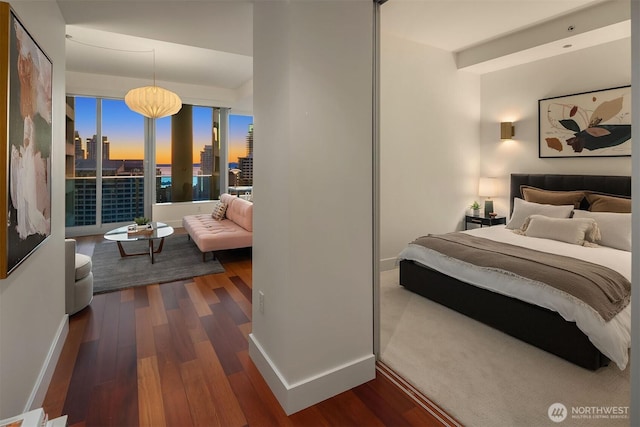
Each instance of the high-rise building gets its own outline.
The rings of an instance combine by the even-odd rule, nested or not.
[[[103,154],[102,158],[107,160],[110,159],[110,143],[105,135],[104,137],[103,135],[102,140]]]
[[[202,175],[211,175],[213,171],[213,145],[205,145],[203,149],[200,153],[200,170]]]
[[[238,167],[241,171],[239,178],[239,185],[246,186],[253,186],[253,157],[243,157],[238,159]]]
[[[93,135],[93,138],[88,138],[86,142],[87,148],[87,159],[96,160],[97,158],[97,135]],[[107,136],[102,136],[102,159],[106,160],[110,159],[110,144]]]
[[[246,139],[247,157],[253,157],[253,124],[249,124],[248,129],[248,131]]]
[[[76,159],[84,159],[85,157],[85,151],[82,147],[82,139],[79,135],[78,131],[76,130],[74,134],[74,138],[75,156]]]
[[[126,159],[114,160],[110,159],[101,161],[102,171],[102,210],[100,214],[102,223],[111,223],[132,221],[135,217],[144,215],[144,160],[132,159]],[[68,201],[67,225],[81,226],[95,224],[96,218],[96,159],[76,159],[75,166],[76,175],[73,181],[73,190]],[[68,214],[73,211],[73,215]]]
[[[246,157],[238,157],[238,167],[241,171],[239,175],[238,185],[247,186],[253,186],[253,124],[249,124],[246,139],[246,145],[247,153]]]
[[[119,177],[115,176],[105,177],[102,183],[102,208],[100,215],[102,223],[112,223],[132,221],[136,217],[144,215],[144,177],[140,175]],[[95,179],[81,178],[74,179],[73,204],[72,208],[73,216],[67,215],[68,225],[78,226],[95,224],[96,216],[96,190]]]
[[[94,134],[94,138],[87,138],[86,143],[86,159],[95,160],[96,160],[97,155],[97,151],[95,141],[95,136]]]

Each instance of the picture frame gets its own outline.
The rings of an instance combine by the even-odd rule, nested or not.
[[[539,158],[611,157],[631,156],[632,145],[631,134],[631,86],[622,86],[613,88],[543,99],[538,101],[539,131]]]
[[[51,235],[51,170],[52,132],[52,62],[7,3],[1,2],[0,7],[0,60],[9,66],[0,67],[0,81],[4,82],[0,94],[0,207],[0,241],[0,278],[6,278]]]

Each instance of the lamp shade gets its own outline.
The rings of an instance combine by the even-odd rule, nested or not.
[[[495,178],[481,177],[479,181],[479,188],[478,195],[484,197],[492,197],[497,195],[498,180]]]
[[[178,95],[173,92],[157,86],[146,86],[130,90],[125,96],[125,103],[130,109],[144,116],[151,118],[159,118],[175,114],[182,108],[182,102]]]

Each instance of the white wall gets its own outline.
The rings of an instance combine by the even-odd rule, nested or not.
[[[509,209],[509,173],[539,173],[631,175],[631,157],[609,158],[538,158],[538,99],[627,85],[631,83],[631,43],[628,39],[609,43],[596,47],[580,50],[551,58],[483,75],[481,79],[481,99],[480,176],[501,177],[502,196],[494,202],[496,212],[507,215]],[[515,121],[515,136],[513,141],[501,142],[499,138],[499,125],[501,121]]]
[[[412,239],[430,233],[443,233],[461,229],[463,217],[468,207],[477,197],[477,184],[479,158],[480,78],[476,75],[456,69],[454,57],[451,53],[396,37],[384,32],[384,6],[380,17],[383,31],[381,37],[380,166],[381,203],[380,216],[382,269],[392,268],[397,255]]]
[[[53,62],[53,119],[52,182],[52,235],[6,279],[0,281],[0,419],[23,412],[31,406],[40,406],[52,372],[57,361],[58,353],[66,335],[67,319],[65,312],[64,263],[64,215],[65,91],[65,26],[56,3],[51,1],[11,1],[12,5],[22,22]]]
[[[253,329],[250,339],[250,354],[286,412],[292,413],[375,377],[375,360],[373,354],[372,169],[372,95],[373,1],[355,1],[290,2],[264,1],[254,2],[254,79],[255,169],[253,267]],[[260,292],[264,292],[264,313],[260,309]]]
[[[495,198],[495,210],[501,214],[508,214],[508,178],[510,173],[554,173],[631,174],[631,158],[594,158],[538,159],[538,99],[630,84],[631,53],[629,40],[623,40],[479,76],[456,69],[453,58],[450,53],[402,39],[383,32],[381,50],[381,262],[382,269],[392,268],[396,255],[415,237],[429,233],[442,233],[462,228],[462,217],[472,200],[482,201],[477,194],[477,177],[482,176],[501,177],[501,197]],[[515,121],[516,134],[514,141],[501,142],[499,138],[500,121]],[[384,8],[382,8],[382,26],[384,31]]]

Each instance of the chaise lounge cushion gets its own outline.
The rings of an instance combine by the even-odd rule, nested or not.
[[[246,230],[229,219],[219,220],[215,220],[207,214],[185,216],[183,219],[183,226],[197,245],[201,252],[206,252],[218,250],[239,248],[252,246],[252,232]]]

